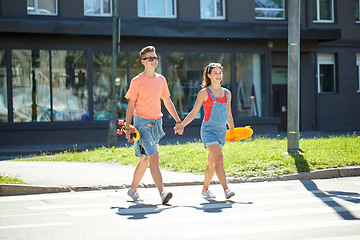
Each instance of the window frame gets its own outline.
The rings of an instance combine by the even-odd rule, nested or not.
[[[108,13],[104,13],[103,4],[104,0],[96,0],[100,2],[100,9],[101,13],[98,14],[94,13],[86,13],[85,6],[85,1],[87,1],[88,0],[84,0],[84,16],[91,17],[112,17],[113,13],[113,0],[111,0],[109,1],[110,5],[110,12]]]
[[[255,7],[255,19],[260,20],[285,20],[286,15],[285,10],[285,0],[282,0],[282,2],[283,8],[263,8]],[[256,11],[282,11],[283,13],[283,17],[260,17],[256,16]]]
[[[217,6],[216,1],[218,0],[213,0],[214,8],[213,16],[211,17],[202,17],[202,11],[201,4],[201,0],[200,1],[200,16],[201,20],[225,20],[226,18],[226,5],[225,1],[227,0],[222,0],[222,4],[223,14],[222,16],[217,16]]]
[[[358,81],[358,86],[357,93],[360,93],[360,53],[357,53],[356,56],[357,73]]]
[[[317,78],[318,94],[333,94],[337,93],[338,89],[337,87],[336,68],[336,57],[334,53],[318,53],[317,58]],[[320,66],[323,65],[332,65],[333,67],[333,89],[335,90],[331,91],[321,91],[321,85]]]
[[[33,12],[29,12],[29,8],[30,8],[27,4],[27,15],[38,15],[53,16],[57,16],[58,14],[58,0],[53,0],[55,3],[55,13],[45,13],[39,12],[38,1],[40,0],[33,0],[34,2],[34,10]]]
[[[360,23],[360,0],[355,0],[355,23]]]
[[[147,15],[147,10],[146,6],[147,4],[147,0],[137,0],[137,16],[140,18],[164,18],[173,19],[177,18],[177,0],[172,0],[173,2],[173,7],[174,5],[173,12],[175,14],[171,15],[167,15],[167,0],[163,0],[164,4],[165,14],[164,16],[156,16],[150,15],[152,16]],[[144,1],[144,7],[145,7],[144,11],[144,15],[140,15],[139,8],[139,1]]]
[[[321,20],[320,17],[320,9],[321,11],[320,4],[320,0],[314,0],[312,1],[316,1],[316,4],[317,18],[315,21],[313,18],[313,23],[333,23],[335,22],[334,18],[335,14],[334,13],[334,0],[328,0],[331,1],[331,20]]]

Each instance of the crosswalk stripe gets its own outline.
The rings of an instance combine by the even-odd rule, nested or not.
[[[202,216],[195,216],[193,215],[189,218],[188,214],[181,216],[178,213],[170,222],[168,217],[162,218],[151,219],[151,221],[146,221],[142,222],[142,226],[163,225],[167,225],[189,223],[187,224],[195,223],[200,221],[204,223],[205,222],[222,221],[236,221],[256,219],[256,220],[272,218],[278,218],[290,216],[301,216],[321,214],[331,214],[335,211],[339,213],[348,212],[356,213],[360,214],[360,206],[354,206],[346,208],[341,207],[325,208],[306,208],[287,210],[262,211],[258,212],[251,212],[251,214],[239,214],[239,212],[227,212],[226,215],[210,215],[205,218]],[[129,216],[139,214],[144,214],[153,213],[157,211],[147,212],[147,211],[135,213],[123,212],[118,211],[118,214],[124,216]],[[127,227],[137,226],[137,222],[125,221],[116,221],[116,223]],[[360,222],[356,223],[360,226]],[[158,210],[159,212],[163,210]]]
[[[45,227],[63,226],[67,225],[71,225],[71,223],[67,222],[59,222],[57,223],[53,223],[35,224],[30,224],[18,225],[0,226],[0,230],[13,229],[28,228]]]
[[[358,221],[329,221],[325,222],[320,222],[316,224],[312,222],[307,223],[283,224],[279,225],[257,226],[239,226],[235,228],[222,228],[220,232],[219,229],[196,230],[184,232],[174,232],[173,235],[180,236],[184,238],[197,238],[214,237],[218,236],[225,237],[231,235],[236,235],[240,236],[245,234],[262,233],[280,232],[285,231],[290,231],[308,229],[317,229],[337,227],[354,227],[360,225]]]

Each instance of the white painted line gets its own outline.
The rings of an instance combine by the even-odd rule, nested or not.
[[[232,235],[236,236],[240,236],[246,234],[257,234],[261,232],[264,233],[291,231],[297,230],[318,229],[326,228],[327,229],[334,227],[360,227],[360,221],[340,221],[336,220],[338,221],[319,222],[315,224],[314,222],[303,223],[285,224],[278,225],[258,226],[238,226],[231,228],[222,228],[221,230],[217,229],[208,229],[206,230],[179,232],[173,234],[184,238],[204,238],[209,237],[213,238],[217,236],[220,237],[232,236]]]
[[[11,229],[29,228],[45,227],[49,227],[60,226],[72,225],[71,223],[67,222],[57,222],[59,223],[54,223],[36,224],[30,224],[18,225],[0,226],[0,230]]]

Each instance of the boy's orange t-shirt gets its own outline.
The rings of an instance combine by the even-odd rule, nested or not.
[[[143,118],[151,120],[155,120],[161,118],[163,115],[161,111],[161,99],[167,99],[170,95],[167,83],[165,77],[160,74],[156,74],[155,78],[150,78],[146,77],[142,72],[131,80],[129,89],[125,96],[125,98],[135,101],[134,114]]]

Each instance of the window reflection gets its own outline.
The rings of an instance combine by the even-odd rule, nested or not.
[[[7,91],[7,84],[6,65],[6,51],[4,50],[0,50],[0,122],[7,122],[8,120],[8,110]]]
[[[52,71],[53,105],[53,121],[74,121],[89,120],[88,105],[87,75],[86,64],[86,51],[77,51],[55,50],[52,53]]]
[[[116,93],[117,113],[117,117],[120,118],[125,118],[126,116],[127,105],[128,101],[124,97],[128,89],[128,85],[127,66],[127,56],[125,52],[121,52],[118,54],[117,63],[117,76],[115,80],[116,88]]]
[[[237,116],[242,117],[262,116],[262,102],[263,94],[265,94],[265,89],[262,89],[262,83],[266,80],[262,80],[261,69],[262,64],[261,60],[261,56],[258,54],[236,54],[236,88],[233,89],[233,96],[237,97],[232,101],[236,101],[237,109]],[[236,96],[234,93],[236,90]]]
[[[49,121],[51,120],[50,103],[49,56],[49,52],[42,50],[12,50],[12,73],[13,108],[14,122]]]
[[[112,67],[112,56],[111,52],[94,52],[93,57],[93,63],[94,61],[93,68],[93,95],[94,117],[95,120],[109,120],[110,98],[111,89]]]
[[[180,118],[184,118],[191,110],[196,100],[197,94],[201,88],[201,82],[199,60],[199,53],[170,52],[169,52],[167,58],[167,79],[170,92],[171,98],[180,117]],[[201,117],[199,112],[197,119]]]

